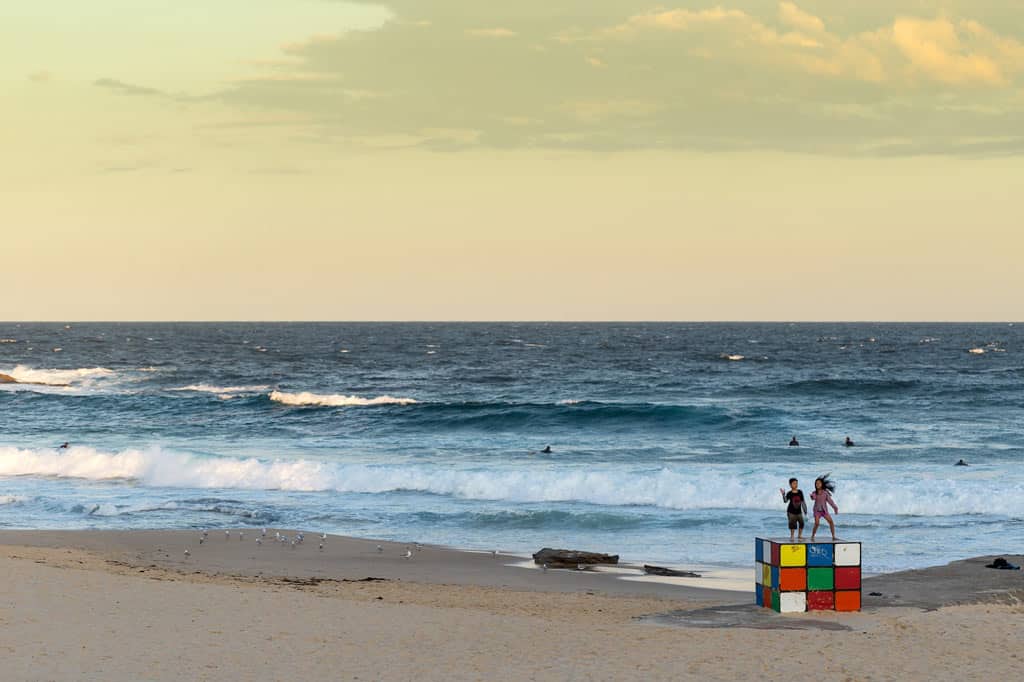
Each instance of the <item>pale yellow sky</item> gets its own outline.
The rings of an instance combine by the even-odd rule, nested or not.
[[[573,0],[554,9],[539,0],[526,0],[506,8],[465,0],[397,0],[373,5],[315,0],[101,0],[24,2],[1,27],[0,237],[4,246],[0,319],[772,319],[1021,320],[1024,275],[1019,209],[1024,179],[1024,17],[991,0],[942,2],[866,0],[850,11],[832,2],[675,2],[659,6],[633,0]]]

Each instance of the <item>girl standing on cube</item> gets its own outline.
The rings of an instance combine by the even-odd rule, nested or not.
[[[811,535],[811,541],[813,542],[820,523],[821,518],[825,518],[829,525],[833,541],[836,539],[835,524],[828,510],[828,506],[832,507],[835,513],[839,514],[839,509],[832,497],[835,487],[834,482],[829,479],[829,474],[825,474],[814,481],[815,490],[810,494],[814,504],[813,510],[814,516],[814,524]]]

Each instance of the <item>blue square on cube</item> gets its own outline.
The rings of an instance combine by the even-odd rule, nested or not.
[[[755,561],[764,562],[763,553],[763,542],[759,538],[755,540]]]
[[[807,544],[807,566],[833,566],[833,544]]]
[[[780,575],[778,566],[771,566],[771,589],[778,590],[780,586]]]
[[[764,591],[760,585],[757,585],[755,592],[755,602],[757,606],[764,607],[763,598],[763,591]]]

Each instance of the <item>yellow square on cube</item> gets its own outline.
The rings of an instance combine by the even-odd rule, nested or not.
[[[780,548],[780,565],[784,567],[801,567],[806,565],[806,546],[803,544],[782,544]]]
[[[771,566],[767,563],[762,566],[762,585],[771,586]]]

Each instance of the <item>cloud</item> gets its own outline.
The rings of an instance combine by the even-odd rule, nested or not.
[[[1024,51],[1020,38],[974,16],[923,12],[918,0],[864,1],[853,9],[827,4],[830,14],[813,11],[811,0],[765,4],[679,0],[679,6],[653,8],[642,0],[571,0],[554,5],[544,0],[523,0],[513,5],[482,5],[465,0],[392,0],[393,18],[375,30],[319,35],[285,45],[278,60],[250,64],[250,72],[205,99],[238,112],[236,122],[286,120],[288,134],[311,144],[377,148],[421,147],[449,152],[472,148],[681,149],[774,149],[835,154],[862,154],[884,149],[984,150],[984,140],[1013,139],[1022,124]],[[154,90],[112,81],[105,86],[134,94],[159,94]]]
[[[517,32],[504,28],[480,28],[468,29],[464,32],[469,36],[481,37],[504,38],[518,36]]]
[[[140,86],[109,78],[101,78],[93,82],[95,86],[108,89],[118,94],[130,96],[158,96],[162,97],[168,95],[165,92],[152,88]]]
[[[781,2],[779,5],[779,17],[781,22],[786,25],[798,30],[813,34],[825,32],[825,25],[822,19],[803,11],[792,2]]]

